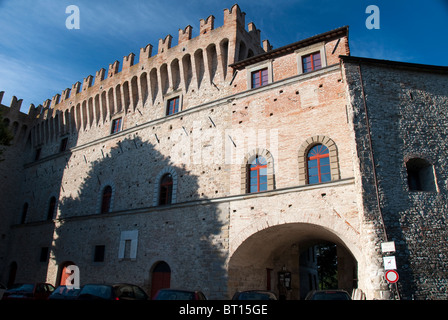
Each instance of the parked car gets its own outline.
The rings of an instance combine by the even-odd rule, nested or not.
[[[166,288],[168,289],[160,289],[156,294],[153,299],[154,300],[207,300],[206,296],[200,291],[195,291],[176,289],[172,289]]]
[[[83,286],[78,295],[77,299],[80,300],[148,300],[148,296],[143,289],[136,285],[124,283],[119,283],[117,284],[87,284]]]
[[[245,291],[237,292],[233,295],[232,300],[278,300],[277,296],[274,292],[263,290],[247,290],[249,291]]]
[[[50,300],[76,300],[81,290],[81,288],[75,288],[73,287],[71,288],[64,285],[60,285],[62,286],[57,287],[49,297]]]
[[[2,298],[4,293],[7,289],[7,288],[4,284],[0,283],[0,301]]]
[[[4,292],[2,300],[22,299],[35,300],[46,300],[55,289],[52,284],[46,283],[21,283],[19,284],[15,284],[10,288]]]
[[[351,298],[349,294],[344,290],[313,290],[308,293],[305,299],[306,300],[351,300]]]

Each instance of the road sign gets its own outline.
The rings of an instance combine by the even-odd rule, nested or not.
[[[398,281],[399,277],[398,273],[394,270],[390,270],[385,273],[386,280],[390,283],[396,283]]]
[[[390,252],[395,252],[395,245],[394,241],[389,241],[391,242],[385,242],[381,244],[381,248],[383,253]]]
[[[390,256],[388,257],[383,257],[383,261],[385,270],[388,270],[397,269],[396,264],[395,258],[394,256]]]

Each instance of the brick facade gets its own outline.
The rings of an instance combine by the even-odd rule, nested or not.
[[[276,49],[271,48],[268,41],[260,42],[260,32],[252,22],[245,26],[245,15],[237,5],[224,11],[224,25],[215,29],[213,15],[201,21],[199,36],[191,39],[191,25],[179,31],[178,45],[174,46],[170,35],[160,40],[157,54],[152,57],[152,44],[141,49],[138,64],[133,53],[123,58],[123,70],[118,73],[118,61],[90,76],[37,107],[31,106],[28,115],[19,113],[16,106],[1,106],[3,115],[23,129],[0,166],[1,174],[5,177],[0,204],[2,223],[0,279],[6,282],[16,268],[16,281],[44,280],[58,285],[62,268],[71,262],[80,268],[81,283],[125,281],[141,285],[150,293],[154,267],[163,260],[171,268],[171,286],[200,289],[211,299],[229,298],[237,290],[257,288],[279,291],[277,274],[285,270],[292,272],[292,286],[287,292],[287,299],[303,299],[303,283],[299,263],[300,255],[320,241],[330,241],[338,246],[339,286],[350,291],[357,287],[369,299],[384,299],[389,297],[380,250],[385,225],[387,240],[396,240],[400,267],[411,276],[419,275],[424,265],[438,271],[434,286],[422,285],[419,279],[399,282],[403,297],[444,298],[442,266],[446,264],[445,254],[433,255],[415,254],[434,235],[443,239],[445,231],[441,223],[435,232],[424,218],[442,213],[446,205],[441,146],[423,150],[416,148],[421,132],[409,116],[384,117],[382,112],[415,112],[409,105],[400,103],[411,96],[423,106],[421,121],[431,120],[441,111],[435,106],[446,106],[446,72],[417,68],[419,72],[401,68],[385,69],[372,62],[363,72],[374,155],[381,166],[375,173],[383,212],[379,213],[365,124],[356,61],[349,58],[348,27],[343,27]],[[397,188],[405,182],[405,159],[419,155],[434,164],[438,185],[437,192],[408,194],[405,205],[395,203]],[[318,184],[308,184],[307,152],[318,143],[329,149],[330,180]],[[266,191],[248,194],[248,164],[256,155],[267,160]],[[303,74],[302,56],[315,52],[321,53],[322,68]],[[166,173],[171,176],[171,203],[161,206],[161,179]],[[268,73],[266,85],[251,89],[251,72],[265,68]],[[402,246],[410,235],[425,233],[424,244],[415,237],[408,248]],[[393,161],[398,181],[388,182],[389,161]],[[179,106],[179,112],[167,116],[168,104],[174,98]],[[96,262],[94,258],[96,246],[105,246],[104,259]],[[111,189],[107,212],[103,212],[103,191]],[[48,220],[51,197],[57,198],[55,215]],[[430,139],[437,142],[444,139],[440,130],[434,130]],[[403,140],[392,160],[388,157],[396,147],[398,136]],[[42,248],[49,248],[49,257],[40,261]],[[414,87],[423,73],[426,86]],[[378,137],[386,130],[396,130],[397,134]],[[430,213],[422,210],[435,203],[437,208]],[[437,92],[426,89],[437,80]],[[416,232],[417,222],[424,224],[426,229]],[[381,82],[378,73],[391,75]],[[390,101],[388,105],[369,101]],[[21,217],[27,204],[26,217]]]

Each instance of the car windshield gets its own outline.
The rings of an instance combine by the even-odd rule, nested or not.
[[[51,294],[54,296],[58,295],[69,296],[77,296],[80,291],[80,289],[76,289],[74,288],[70,289],[65,286],[60,286]]]
[[[156,300],[195,300],[195,296],[194,292],[183,291],[169,290],[161,290],[163,291],[159,291],[158,296],[157,294]]]
[[[32,284],[15,284],[8,290],[11,292],[33,292],[34,288],[34,285]]]
[[[332,291],[329,291],[325,292],[317,292],[313,295],[312,300],[350,300],[350,297],[344,292]]]
[[[266,292],[243,292],[239,294],[238,299],[239,300],[275,300],[275,298],[273,294]]]
[[[106,299],[107,299],[111,298],[112,294],[112,289],[110,286],[104,285],[85,285],[82,289],[80,293],[80,297],[82,295],[90,295],[101,298]]]

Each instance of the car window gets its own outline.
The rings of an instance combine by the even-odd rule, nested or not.
[[[36,285],[36,289],[35,292],[38,293],[44,293],[46,290],[46,288],[45,284],[40,283]]]
[[[134,293],[132,287],[127,285],[123,285],[125,286],[120,286],[116,288],[117,295],[121,298],[134,298]]]
[[[136,299],[143,300],[147,299],[147,295],[146,294],[142,289],[137,286],[134,286],[133,288],[135,297]]]
[[[82,290],[81,289],[80,295],[91,295],[99,297],[105,299],[109,299],[112,295],[111,287],[104,285],[85,285]]]
[[[52,293],[54,291],[54,287],[52,285],[46,284],[46,291],[50,293]]]
[[[198,292],[197,295],[198,293],[198,299],[201,300],[207,300],[205,296],[202,292]]]
[[[170,290],[164,290],[160,291],[156,298],[158,300],[195,300],[194,292],[189,292]]]
[[[34,288],[34,285],[32,284],[16,284],[8,291],[23,292],[33,292]]]

